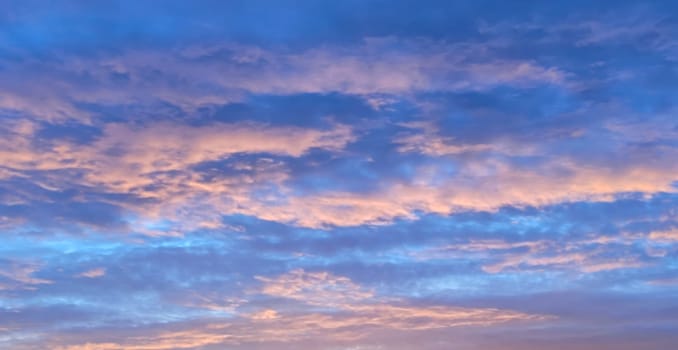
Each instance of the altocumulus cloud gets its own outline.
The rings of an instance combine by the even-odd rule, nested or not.
[[[678,57],[676,5],[669,1],[609,5],[579,1],[536,3],[412,1],[219,1],[154,3],[123,0],[113,3],[10,1],[0,5],[0,225],[0,347],[15,349],[450,349],[668,349],[675,344],[678,241],[678,107],[675,101]]]

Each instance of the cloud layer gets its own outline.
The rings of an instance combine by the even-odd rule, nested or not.
[[[675,101],[678,57],[676,5],[667,1],[613,6],[582,1],[533,3],[419,1],[415,7],[409,1],[228,1],[143,3],[125,0],[112,3],[13,1],[0,5],[0,231],[0,348],[81,350],[88,349],[461,349],[666,349],[675,344],[678,240],[678,106]]]

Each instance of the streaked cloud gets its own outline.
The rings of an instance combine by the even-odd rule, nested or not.
[[[92,278],[96,278],[104,276],[106,272],[106,270],[102,268],[96,268],[94,269],[88,270],[83,272],[78,275],[80,277]]]

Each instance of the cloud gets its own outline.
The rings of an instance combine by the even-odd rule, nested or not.
[[[666,242],[671,243],[677,241],[678,241],[678,230],[673,229],[675,230],[659,231],[651,232],[649,236],[650,239],[660,242]]]
[[[331,307],[335,310],[299,309],[292,312],[265,309],[223,322],[215,319],[170,326],[175,330],[151,329],[143,332],[143,336],[126,336],[125,342],[114,342],[72,339],[72,345],[63,344],[65,337],[56,338],[61,345],[54,344],[55,348],[65,350],[88,349],[99,350],[120,348],[147,349],[193,348],[215,344],[237,346],[260,343],[282,344],[314,339],[330,342],[350,342],[365,338],[380,331],[419,332],[428,330],[458,327],[485,327],[512,322],[541,322],[552,320],[552,317],[528,314],[510,310],[440,306],[415,306],[402,303],[394,304],[374,303],[372,299],[374,295],[355,284],[348,278],[323,272],[306,272],[302,270],[294,270],[273,279],[257,277],[264,285],[260,292],[267,295],[297,300],[314,307]],[[103,335],[99,338],[108,338]]]
[[[9,92],[3,103],[7,114],[25,117],[8,117],[0,153],[7,164],[0,170],[2,179],[37,178],[27,172],[51,172],[49,181],[39,181],[40,187],[65,191],[77,185],[82,190],[134,197],[102,209],[133,222],[130,229],[150,235],[176,235],[189,230],[222,228],[222,215],[241,214],[312,228],[390,223],[400,218],[416,218],[420,212],[447,215],[467,210],[494,211],[504,206],[541,206],[580,200],[609,200],[622,193],[639,192],[647,194],[675,191],[675,146],[639,144],[673,138],[670,115],[614,118],[590,118],[593,113],[615,115],[614,103],[594,103],[571,85],[572,79],[586,79],[557,65],[558,61],[505,53],[506,48],[521,47],[520,41],[490,28],[480,28],[491,37],[457,41],[389,36],[369,37],[357,42],[306,47],[270,46],[221,41],[193,43],[170,48],[124,48],[103,57],[65,53],[61,60],[9,61],[14,69],[2,71],[15,83],[0,88]],[[258,104],[270,120],[303,120],[305,116],[292,116],[298,109],[271,111],[268,99],[256,100],[260,96],[310,94],[358,95],[367,102],[380,100],[373,112],[378,122],[355,125],[332,122],[332,107],[321,117],[329,120],[323,129],[256,121],[251,108],[229,123],[205,122],[204,116],[218,110],[223,114],[238,114],[225,107],[236,101]],[[349,160],[366,159],[363,173],[371,174],[358,190],[335,190],[340,176],[312,179],[321,186],[319,191],[308,190],[293,174],[291,157],[309,168],[316,164],[313,151],[324,150]],[[44,124],[61,125],[74,120],[99,132],[85,143],[73,142],[64,136],[49,140],[38,132]],[[252,158],[220,169],[217,164],[207,175],[201,168],[245,153]],[[415,114],[404,121],[389,119],[394,111]],[[388,176],[409,167],[409,180]],[[174,230],[149,229],[164,219]],[[375,176],[376,164],[386,159],[392,162]],[[410,102],[415,110],[398,111],[398,103]],[[607,142],[600,152],[581,152]],[[60,89],[52,89],[48,81],[60,81]],[[11,199],[13,204],[25,204],[30,199]],[[67,177],[52,173],[71,169]],[[366,147],[348,150],[358,142]],[[32,74],[37,79],[19,79]],[[414,156],[423,158],[412,165]]]
[[[340,276],[335,276],[326,272],[306,272],[301,269],[297,269],[273,279],[257,275],[256,279],[263,282],[264,285],[261,291],[264,294],[279,297],[288,298],[301,301],[309,304],[321,306],[331,306],[363,301],[372,297],[373,293],[353,283],[350,279]]]
[[[5,290],[36,289],[38,285],[54,283],[52,281],[45,279],[34,277],[34,273],[40,271],[40,264],[30,262],[14,260],[7,260],[3,259],[0,263],[4,266],[0,270],[0,290]]]
[[[367,193],[334,192],[302,197],[291,197],[286,206],[268,206],[266,210],[253,208],[244,212],[268,220],[293,223],[301,226],[320,227],[327,225],[338,226],[387,223],[396,218],[414,218],[416,212],[433,213],[444,215],[467,210],[495,211],[503,206],[542,206],[566,202],[587,200],[592,201],[610,201],[618,194],[638,192],[647,194],[674,191],[675,171],[667,162],[655,165],[629,164],[619,169],[603,166],[582,167],[573,159],[555,159],[525,167],[490,158],[491,159],[470,161],[450,173],[443,164],[419,169],[411,183],[396,183],[382,186],[383,190]],[[672,153],[665,156],[667,160],[673,157]]]
[[[100,137],[84,145],[58,139],[45,150],[31,143],[36,127],[31,122],[10,124],[5,132],[6,177],[25,177],[27,172],[53,172],[46,180],[38,184],[45,189],[60,190],[77,185],[107,193],[116,193],[139,198],[138,204],[128,201],[114,203],[141,216],[140,221],[152,222],[161,218],[174,222],[185,221],[179,218],[191,216],[194,225],[176,228],[175,233],[202,227],[209,228],[221,227],[221,215],[246,214],[269,220],[309,227],[346,226],[387,223],[399,218],[415,218],[417,212],[447,215],[464,210],[494,211],[503,206],[541,206],[580,200],[609,201],[619,194],[637,192],[649,194],[674,191],[675,171],[669,160],[676,156],[674,148],[663,149],[650,161],[632,153],[626,156],[627,162],[601,163],[596,160],[583,165],[577,155],[545,156],[533,155],[534,161],[526,165],[519,164],[513,157],[521,157],[520,152],[508,151],[513,156],[501,155],[502,144],[474,145],[448,145],[429,135],[429,128],[400,140],[402,152],[419,152],[438,158],[472,151],[475,157],[454,159],[438,164],[424,164],[413,169],[411,179],[406,182],[385,179],[373,190],[359,192],[325,191],[308,194],[299,193],[292,185],[288,164],[275,158],[284,157],[300,158],[316,148],[337,154],[358,138],[349,126],[338,124],[327,130],[253,123],[237,123],[194,126],[162,122],[144,125],[110,124],[103,129]],[[204,172],[210,162],[223,162],[240,154],[251,154],[257,157],[225,163],[232,175],[222,171],[217,177]],[[132,229],[149,234],[164,234],[144,227],[137,223]],[[70,168],[74,173],[55,173]],[[220,165],[215,163],[215,175]]]
[[[168,332],[163,332],[154,337],[139,337],[130,339],[124,343],[107,342],[101,343],[87,343],[75,345],[60,346],[56,346],[55,349],[64,350],[110,350],[123,348],[137,350],[152,350],[175,349],[189,349],[214,344],[220,344],[226,342],[230,336],[217,334],[198,330],[186,330],[188,331]]]
[[[29,177],[29,173],[42,172],[47,180],[36,184],[43,191],[63,191],[75,186],[104,194],[114,193],[143,199],[140,203],[156,200],[163,202],[162,206],[176,212],[191,205],[190,201],[202,195],[220,198],[228,194],[231,200],[242,199],[248,201],[256,187],[280,183],[287,178],[286,169],[273,159],[264,157],[252,162],[236,162],[231,165],[237,176],[222,176],[212,179],[204,177],[192,168],[211,161],[221,161],[237,154],[267,154],[271,156],[299,157],[314,148],[336,153],[354,138],[349,127],[337,124],[330,130],[305,129],[298,127],[273,127],[256,123],[227,124],[199,127],[163,123],[134,128],[128,125],[109,124],[102,132],[102,136],[90,144],[80,145],[59,139],[46,150],[35,146],[31,140],[35,132],[35,126],[29,122],[16,124],[5,131],[7,136],[2,142],[6,181]],[[10,200],[13,205],[29,205],[36,194],[29,191]],[[214,213],[204,213],[207,217],[197,225],[208,225],[215,220]],[[140,210],[131,200],[118,203],[135,211]],[[159,216],[158,207],[148,209],[149,214],[156,210],[155,217]],[[173,213],[165,210],[166,218],[174,217]]]
[[[420,307],[404,305],[402,300],[379,297],[375,293],[356,284],[346,277],[333,275],[326,272],[306,272],[302,270],[293,270],[274,279],[257,277],[258,280],[265,282],[260,292],[267,295],[297,300],[312,306],[328,307],[354,314],[356,319],[349,322],[366,326],[373,326],[407,330],[411,330],[472,325],[488,325],[498,322],[514,320],[544,319],[547,317],[535,315],[528,315],[506,310],[484,309],[471,309],[459,307],[444,307],[440,306]]]
[[[621,269],[638,269],[653,264],[631,248],[635,245],[652,246],[647,235],[637,234],[621,234],[613,237],[598,236],[578,238],[573,237],[566,241],[556,238],[550,239],[509,242],[504,240],[473,240],[469,242],[429,248],[413,253],[416,258],[427,260],[428,259],[471,258],[483,261],[482,270],[487,273],[494,274],[513,271],[556,270],[568,270],[586,274]]]
[[[434,126],[426,123],[419,122],[419,123],[404,124],[411,129],[415,129],[417,131],[404,134],[397,137],[395,141],[399,146],[398,151],[404,153],[415,153],[433,156],[439,156],[452,155],[469,152],[479,152],[493,150],[498,150],[502,147],[498,145],[482,144],[454,144],[454,138],[439,136]]]
[[[669,15],[677,9],[670,2],[635,5],[570,2],[533,3],[424,1],[414,7],[402,1],[378,2],[257,1],[190,3],[168,0],[160,6],[125,0],[110,4],[76,1],[52,5],[26,0],[0,7],[0,231],[0,348],[23,349],[366,349],[421,350],[536,349],[668,349],[675,341],[678,178],[678,124],[676,102],[676,27]]]
[[[182,169],[188,166],[211,160],[218,160],[237,153],[265,153],[298,157],[312,148],[322,148],[337,151],[353,139],[350,128],[342,125],[336,125],[334,130],[325,131],[292,127],[273,127],[257,124],[221,124],[201,127],[164,123],[160,123],[138,127],[121,124],[110,124],[103,131],[103,136],[90,145],[77,145],[66,142],[55,143],[48,152],[42,154],[31,145],[32,129],[30,122],[18,123],[16,129],[20,129],[22,134],[9,130],[10,138],[5,139],[3,156],[7,159],[5,167],[17,170],[54,170],[68,167],[75,168],[94,169],[98,166],[108,171],[115,166],[122,166],[121,171],[135,170],[141,174]],[[105,180],[104,174],[96,174],[101,177]]]
[[[95,278],[101,277],[105,275],[106,273],[106,269],[102,268],[93,268],[95,269],[88,270],[81,273],[77,275],[78,277]]]
[[[375,37],[348,46],[327,45],[298,51],[283,48],[275,49],[235,43],[221,43],[189,45],[176,50],[128,49],[106,57],[92,58],[66,54],[59,61],[11,63],[14,69],[1,72],[12,85],[0,85],[4,97],[0,99],[0,110],[19,112],[38,119],[56,122],[71,120],[92,123],[97,120],[97,114],[82,106],[142,106],[145,113],[166,103],[188,112],[194,112],[203,107],[242,101],[246,94],[271,94],[336,93],[365,95],[380,94],[406,94],[431,91],[485,90],[504,85],[526,87],[548,84],[562,85],[566,83],[566,73],[556,67],[546,67],[535,61],[507,58],[495,55],[483,42],[453,43],[423,39],[413,40],[391,37]],[[48,81],[59,81],[59,89],[52,88]],[[31,76],[30,82],[20,77]]]

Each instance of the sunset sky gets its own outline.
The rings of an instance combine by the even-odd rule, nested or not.
[[[109,350],[221,349],[248,350],[667,350],[678,349],[678,1],[488,1],[320,0],[70,1],[0,0],[0,349]]]

